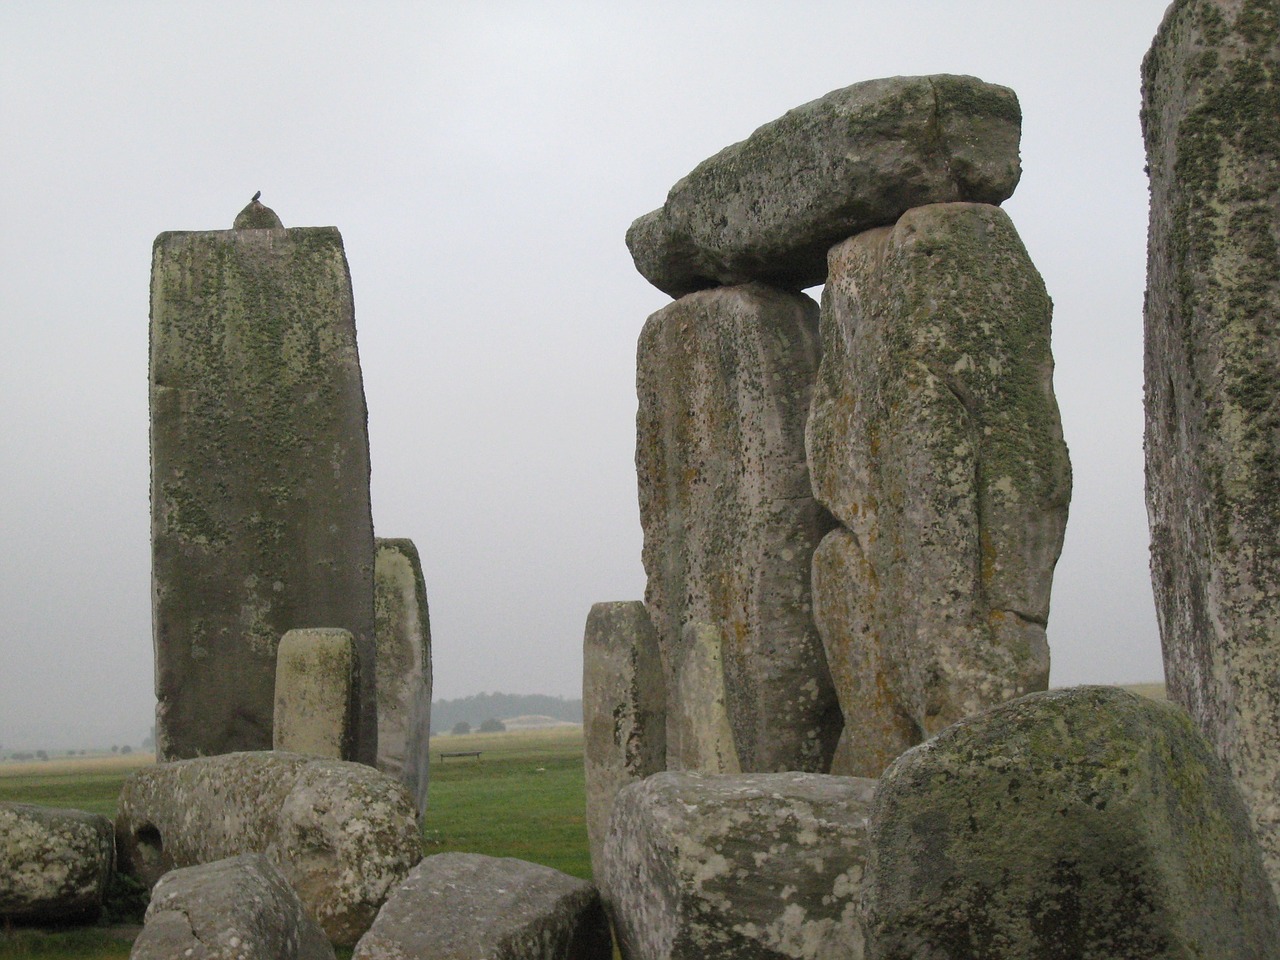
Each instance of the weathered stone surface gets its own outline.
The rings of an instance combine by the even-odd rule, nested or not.
[[[1011,195],[1019,179],[1020,109],[1014,91],[969,77],[940,75],[881,79],[854,84],[792,110],[699,165],[672,188],[663,207],[635,221],[626,241],[641,275],[675,298],[712,285],[762,281],[797,289],[824,282],[828,247],[868,228],[893,223],[906,209],[931,203],[966,200],[997,204]]]
[[[1264,849],[1274,889],[1280,892],[1280,687],[1275,666],[1280,659],[1280,356],[1280,131],[1280,9],[1273,0],[1179,0],[1171,5],[1143,65],[1143,122],[1151,189],[1146,309],[1146,468],[1152,575],[1170,697],[1185,706],[1237,778]]]
[[[726,689],[724,655],[727,640],[721,627],[696,621],[684,625],[674,670],[677,684],[672,692],[677,708],[674,723],[667,728],[681,748],[677,769],[686,769],[712,773],[737,774],[743,771],[735,744]],[[765,725],[769,718],[763,716],[758,722]]]
[[[1046,686],[1049,662],[1045,634],[1053,569],[1061,549],[1070,492],[1070,466],[1052,386],[1049,298],[1007,215],[993,205],[941,204],[909,210],[894,227],[868,231],[832,249],[822,312],[823,357],[806,440],[815,493],[844,526],[825,540],[814,557],[814,608],[845,715],[844,773],[876,777],[891,756],[977,710]]]
[[[150,381],[152,483],[153,625],[156,656],[157,750],[161,760],[271,747],[276,645],[287,630],[319,624],[351,630],[360,654],[362,682],[357,758],[371,764],[376,758],[376,707],[374,699],[373,554],[366,414],[356,342],[350,279],[340,235],[334,227],[163,233],[154,243],[151,292]]]
[[[233,223],[233,229],[239,230],[248,229],[279,229],[284,226],[277,214],[270,208],[263,205],[256,195],[249,204],[238,213]]]
[[[873,804],[867,879],[868,956],[880,960],[987,957],[996,960],[1036,957],[1125,958],[1274,958],[1280,938],[1280,918],[1243,805],[1228,773],[1180,708],[1113,688],[1085,687],[1032,695],[963,721],[898,759],[883,776]]]
[[[813,498],[805,461],[803,433],[818,361],[816,306],[808,297],[756,284],[692,293],[648,318],[638,348],[637,468],[647,576],[646,605],[658,636],[668,691],[680,691],[687,625],[697,622],[720,630],[726,703],[735,751],[742,770],[825,770],[840,730],[839,712],[810,610],[809,564],[812,551],[833,521]],[[681,742],[689,702],[673,694],[668,700],[668,767],[675,770],[693,765],[686,758],[697,746]]]
[[[111,821],[104,816],[71,809],[52,808],[18,803],[0,803],[0,920],[11,921],[94,919],[100,911],[114,865],[114,844]]]
[[[586,787],[586,821],[593,865],[599,863],[615,795],[622,786],[666,769],[666,695],[657,638],[642,601],[594,603],[589,613],[584,634],[583,661],[584,768]]]
[[[720,776],[686,772],[659,774],[623,789],[617,796],[601,873],[601,886],[624,960],[705,960],[712,957],[862,959],[863,923],[859,907],[866,856],[867,816],[875,783],[871,780],[796,773]]]
[[[300,900],[276,865],[263,855],[249,854],[165,873],[154,888],[144,928],[135,941],[129,960],[168,960],[190,957],[212,960],[334,960],[334,950],[318,925],[307,915]]]
[[[446,853],[425,858],[393,892],[369,932],[359,941],[352,960],[407,960],[411,958],[447,958],[451,960],[608,960],[612,955],[609,928],[594,886],[551,868],[514,859],[459,853]]]
[[[411,540],[378,538],[375,542],[375,633],[377,641],[378,768],[400,777],[416,800],[420,813],[426,810],[429,768],[430,708],[432,692],[431,642],[427,596],[419,553]]]
[[[126,781],[118,803],[116,837],[121,869],[152,885],[167,871],[249,853],[263,853],[281,868],[311,915],[334,943],[352,945],[369,926],[390,889],[404,877],[422,854],[412,798],[398,781],[365,765],[279,752],[247,752],[161,764],[138,771]]]
[[[280,641],[277,654],[273,740],[273,749],[345,760],[353,760],[359,681],[359,665],[354,638],[349,631],[337,628],[302,628],[289,631]]]

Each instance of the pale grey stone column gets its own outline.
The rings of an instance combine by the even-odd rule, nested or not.
[[[845,715],[845,732],[835,772],[876,777],[896,754],[968,715],[1047,685],[1049,661],[1045,631],[1053,570],[1061,549],[1070,493],[1070,466],[1052,386],[1049,297],[1007,215],[990,204],[934,204],[907,211],[895,226],[869,231],[832,248],[822,310],[823,357],[807,436],[814,492],[843,525],[824,540],[814,559],[815,613]]]
[[[346,760],[353,759],[359,683],[359,664],[352,635],[347,630],[336,628],[291,629],[280,641],[277,656],[273,741],[274,750]]]
[[[584,635],[583,670],[584,763],[586,787],[586,821],[593,865],[599,863],[614,797],[622,786],[666,769],[666,694],[657,638],[642,602],[636,601],[594,603],[589,614]]]
[[[351,283],[339,231],[331,227],[283,229],[271,212],[255,203],[237,219],[245,229],[163,233],[154,243],[151,283],[150,377],[153,628],[156,660],[157,750],[160,760],[271,747],[276,644],[292,628],[324,625],[348,629],[357,641],[362,681],[355,756],[366,764],[376,761],[375,656],[373,622],[373,552],[366,411],[357,349]]]
[[[399,777],[415,797],[420,814],[426,809],[429,772],[430,711],[432,692],[431,639],[427,596],[419,553],[411,540],[377,538],[375,560],[375,631],[377,642],[378,768]]]
[[[691,624],[706,624],[719,632],[721,671],[705,670],[700,675],[715,681],[720,672],[734,751],[742,771],[826,770],[840,731],[839,711],[812,615],[809,582],[811,553],[833,521],[812,495],[804,451],[804,429],[818,361],[817,305],[807,297],[757,283],[691,293],[649,317],[638,344],[637,468],[647,581],[646,605],[658,635],[668,694],[668,767],[675,770],[698,765],[699,745],[683,743],[684,732],[699,725],[686,713],[717,697],[716,690],[693,691],[683,676]]]

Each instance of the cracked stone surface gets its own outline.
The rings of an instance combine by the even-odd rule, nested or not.
[[[612,955],[611,936],[598,893],[592,884],[548,867],[516,859],[461,853],[445,853],[425,858],[392,893],[370,931],[357,943],[352,960],[410,960],[414,958],[446,958],[450,960],[608,960]]]
[[[825,770],[840,731],[839,712],[812,617],[809,582],[812,551],[833,521],[813,497],[805,459],[804,428],[818,363],[817,306],[810,298],[755,283],[689,294],[652,315],[645,324],[637,349],[637,472],[647,580],[645,603],[657,634],[667,689],[667,768],[701,768],[710,750],[691,731],[716,730],[717,770]],[[719,700],[729,731],[705,713]],[[690,641],[706,639],[706,629],[717,633],[719,642],[694,648]]]
[[[334,960],[335,952],[319,926],[307,915],[300,900],[279,869],[266,856],[250,854],[171,871],[156,884],[145,917],[145,926],[135,941],[129,960],[172,960],[186,957],[195,960]]]
[[[1008,216],[991,204],[934,204],[907,211],[894,226],[867,231],[832,248],[821,314],[822,360],[807,430],[807,450],[815,494],[841,524],[822,541],[813,558],[814,613],[846,721],[832,772],[876,777],[897,754],[962,718],[995,704],[1047,686],[1049,658],[1045,633],[1053,571],[1061,549],[1070,493],[1070,467],[1053,389],[1049,297]]]
[[[1280,917],[1244,807],[1227,771],[1181,708],[1114,688],[1084,687],[1033,694],[960,722],[899,758],[879,781],[871,812],[867,874],[868,956],[870,960],[1076,958],[1271,960],[1280,942]]]
[[[863,922],[860,905],[867,851],[867,819],[875,784],[873,780],[800,773],[724,775],[667,772],[626,787],[617,796],[599,879],[624,960],[706,960],[710,958],[810,958],[814,960],[862,960]]]
[[[708,287],[758,281],[796,290],[824,282],[828,247],[866,229],[894,222],[906,209],[931,203],[963,200],[997,204],[1012,194],[1019,178],[1020,109],[1014,91],[967,76],[938,75],[871,80],[837,90],[792,110],[700,164],[671,188],[664,206],[636,220],[627,232],[627,243],[640,274],[673,298]]]
[[[125,783],[118,802],[116,837],[121,869],[150,886],[171,869],[197,865],[249,853],[262,853],[280,868],[306,908],[332,942],[350,946],[368,929],[391,888],[406,876],[422,855],[413,800],[399,781],[362,764],[276,752],[246,752],[160,764],[137,771]]]

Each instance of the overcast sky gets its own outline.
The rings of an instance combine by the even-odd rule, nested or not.
[[[413,538],[422,554],[430,603],[437,699],[495,690],[579,696],[583,623],[593,601],[641,598],[644,587],[634,466],[635,344],[645,318],[669,300],[633,271],[624,232],[698,162],[794,106],[856,81],[891,75],[966,73],[1015,88],[1023,105],[1022,184],[1006,205],[1053,297],[1057,388],[1076,484],[1050,619],[1054,685],[1159,680],[1163,675],[1149,581],[1142,476],[1142,323],[1147,197],[1139,125],[1139,64],[1166,7],[1165,0],[950,0],[658,3],[69,3],[8,1],[0,6],[0,424],[0,746],[30,749],[140,742],[153,721],[148,482],[147,340],[150,244],[162,230],[226,229],[256,189],[288,226],[338,225],[350,260],[369,420],[375,532]]]

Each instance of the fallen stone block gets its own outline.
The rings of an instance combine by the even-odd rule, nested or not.
[[[599,864],[614,798],[620,787],[666,769],[666,697],[657,637],[642,602],[597,603],[591,608],[585,630],[583,652],[583,714],[587,828],[593,864]]]
[[[663,207],[635,221],[627,233],[627,243],[640,274],[673,298],[712,286],[758,281],[797,290],[824,282],[828,247],[869,228],[891,223],[910,208],[936,202],[969,201],[997,204],[1011,195],[1019,179],[1020,108],[1014,91],[970,77],[941,75],[879,79],[854,84],[796,108],[704,162],[673,186]]]
[[[460,853],[446,853],[424,858],[392,893],[370,930],[361,938],[353,953],[353,960],[408,960],[412,958],[447,958],[451,960],[610,960],[612,947],[608,924],[597,891],[591,884],[551,868],[515,859]]]
[[[871,819],[867,885],[869,952],[871,960],[984,957],[999,960],[1045,957],[1273,959],[1280,940],[1280,917],[1241,798],[1225,765],[1214,755],[1180,707],[1143,699],[1117,688],[1082,687],[1027,696],[960,722],[899,758],[885,773],[875,796]]]
[[[121,869],[151,886],[167,871],[250,853],[262,853],[277,864],[331,942],[352,945],[371,923],[388,892],[422,856],[413,800],[397,780],[361,764],[276,752],[247,752],[167,763],[140,770],[125,782],[118,804],[116,835]]]
[[[358,714],[359,664],[354,638],[348,630],[336,628],[306,628],[290,630],[281,639],[277,654],[273,740],[273,750],[346,760],[354,760],[356,724]]]
[[[156,883],[145,918],[145,926],[135,941],[129,960],[171,960],[188,957],[204,960],[335,960],[333,948],[276,865],[264,855],[246,855],[168,872]]]
[[[867,817],[875,784],[872,780],[799,773],[754,774],[735,776],[668,772],[624,788],[616,798],[599,879],[624,960],[705,960],[717,957],[762,958],[863,958],[863,924],[859,906],[867,848]]]
[[[813,550],[834,521],[813,496],[805,454],[804,432],[819,360],[817,306],[810,298],[757,283],[692,293],[653,314],[646,323],[637,350],[637,472],[647,580],[645,604],[657,635],[667,687],[667,769],[698,769],[709,752],[721,753],[741,771],[827,770],[841,727],[839,708],[811,611],[810,564]],[[692,729],[721,729],[704,715],[688,715],[719,695],[721,679],[732,750],[684,741]],[[719,634],[720,644],[711,643],[708,630]],[[684,678],[686,664],[698,674]],[[699,694],[700,679],[712,685]]]
[[[91,921],[99,915],[114,866],[114,842],[111,822],[107,817],[82,811],[15,803],[0,803],[0,921]]]

